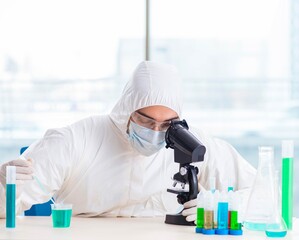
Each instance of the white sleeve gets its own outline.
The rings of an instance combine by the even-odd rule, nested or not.
[[[17,211],[21,212],[30,208],[34,204],[47,202],[61,187],[64,182],[68,177],[70,173],[71,157],[71,143],[72,141],[64,128],[59,130],[48,130],[42,139],[34,143],[25,151],[24,155],[25,159],[30,158],[33,160],[34,176],[35,178],[24,185],[21,194],[17,200]]]

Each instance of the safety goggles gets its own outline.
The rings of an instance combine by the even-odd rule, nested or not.
[[[171,123],[171,120],[179,120],[179,118],[178,117],[173,119],[161,122],[148,117],[141,113],[137,111],[136,110],[133,114],[132,112],[131,118],[135,123],[146,128],[157,131],[166,131],[169,127]]]

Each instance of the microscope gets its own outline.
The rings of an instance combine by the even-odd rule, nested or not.
[[[177,200],[179,204],[183,204],[188,201],[197,198],[198,190],[198,180],[197,176],[198,172],[198,168],[190,164],[194,162],[199,162],[204,160],[204,155],[207,149],[202,144],[193,134],[188,131],[189,128],[185,120],[172,120],[170,125],[166,132],[165,138],[166,142],[166,148],[170,148],[174,149],[174,161],[179,164],[179,171],[173,177],[174,182],[173,187],[175,187],[177,183],[181,184],[182,189],[167,189],[168,192],[172,193],[177,194]],[[176,214],[167,214],[165,219],[165,223],[169,224],[184,225],[194,225],[194,222],[187,222],[181,211]],[[189,186],[189,190],[185,190],[185,186]]]

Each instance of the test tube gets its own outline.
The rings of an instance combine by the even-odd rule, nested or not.
[[[218,227],[217,220],[218,207],[218,203],[220,195],[219,189],[218,191],[217,189],[214,193],[214,229],[216,229]]]
[[[229,213],[230,211],[229,218],[229,234],[232,235],[242,235],[242,232],[243,234],[241,227],[242,229],[241,223],[239,223],[238,215],[239,203],[240,200],[237,193],[235,192],[231,192],[229,196]]]
[[[236,200],[236,196],[234,192],[229,192],[229,213],[230,211],[229,218],[229,228],[232,229],[237,230],[239,226],[238,223],[238,208],[237,206],[238,204]]]
[[[196,233],[201,233],[204,226],[204,192],[202,191],[198,194],[197,199],[197,214],[196,229]]]
[[[213,204],[214,206],[213,200],[213,196],[212,192],[209,191],[205,193],[204,200],[204,228],[202,229],[202,233],[205,234],[209,234],[207,235],[214,234],[215,232],[215,230],[213,228],[214,217],[214,213]]]
[[[226,192],[222,192],[218,203],[217,219],[217,223],[218,225],[216,230],[216,234],[223,235],[227,235],[228,233],[228,203],[227,199]]]
[[[282,143],[282,216],[286,224],[288,229],[290,230],[292,229],[293,207],[293,166],[294,148],[294,144],[292,140],[283,140]]]
[[[231,213],[233,209],[233,194],[234,194],[233,190],[228,190],[228,229],[232,228],[231,227]]]
[[[7,166],[6,169],[6,227],[9,228],[15,228],[15,224],[16,214],[15,215],[16,207],[16,167],[14,166]]]

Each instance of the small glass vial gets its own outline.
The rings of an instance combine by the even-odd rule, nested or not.
[[[218,202],[217,219],[217,227],[215,233],[219,235],[226,235],[229,233],[228,228],[228,200],[226,191],[222,191],[224,192],[221,192],[220,197]]]
[[[196,233],[201,233],[204,226],[204,192],[202,191],[198,194],[197,199],[197,214],[196,229]]]
[[[205,194],[204,199],[204,228],[202,229],[202,233],[208,235],[215,234],[215,230],[213,225],[214,223],[214,210],[213,205],[214,207],[213,197],[213,193],[209,191],[208,190]]]

